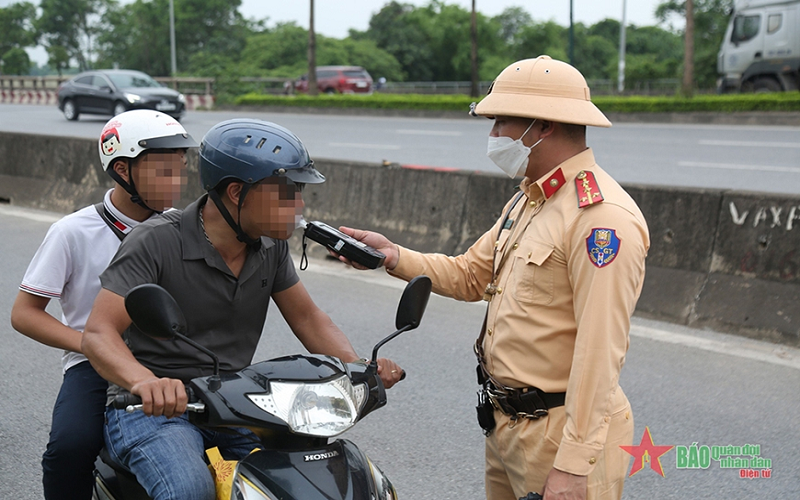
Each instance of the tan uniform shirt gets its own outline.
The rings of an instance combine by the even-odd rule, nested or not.
[[[590,148],[563,163],[534,183],[525,178],[519,187],[525,193],[510,214],[511,222],[500,232],[501,219],[461,256],[451,257],[439,254],[422,254],[401,247],[398,264],[391,274],[408,279],[421,273],[431,277],[435,293],[467,301],[482,300],[486,286],[492,281],[493,253],[495,268],[500,267],[495,282],[498,290],[489,304],[484,348],[488,369],[497,381],[513,388],[535,386],[547,392],[566,392],[566,423],[554,467],[563,471],[586,476],[594,469],[595,457],[605,442],[610,416],[625,399],[617,385],[629,342],[630,320],[643,284],[649,237],[645,219],[631,197],[596,163]],[[587,194],[584,171],[593,173],[602,196]],[[590,205],[579,209],[580,201],[586,202],[592,197]]]

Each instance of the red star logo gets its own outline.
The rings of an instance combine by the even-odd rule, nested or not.
[[[639,445],[635,446],[628,446],[620,445],[622,449],[634,457],[634,462],[629,477],[635,474],[643,469],[646,461],[650,463],[650,468],[663,477],[665,477],[659,458],[675,446],[658,446],[654,445],[648,426],[646,427]]]

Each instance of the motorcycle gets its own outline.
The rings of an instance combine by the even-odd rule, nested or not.
[[[192,379],[187,385],[190,401],[188,408],[190,421],[200,427],[249,429],[259,438],[258,449],[237,463],[233,473],[231,500],[277,499],[330,500],[396,500],[397,494],[391,482],[354,443],[346,439],[333,439],[352,427],[367,415],[387,404],[386,392],[377,370],[377,353],[382,346],[402,333],[419,327],[431,290],[431,280],[426,276],[419,276],[408,282],[398,306],[395,324],[397,330],[375,345],[370,362],[346,363],[334,357],[318,355],[290,355],[253,364],[236,373],[220,375],[218,357],[186,336],[186,322],[182,311],[169,293],[158,285],[146,284],[134,288],[125,297],[125,308],[139,331],[156,338],[181,340],[207,354],[214,362],[213,375]],[[95,474],[95,499],[100,500],[150,500],[129,470],[114,461],[104,448],[97,460]],[[113,405],[129,412],[141,410],[140,398],[128,393],[118,395]]]

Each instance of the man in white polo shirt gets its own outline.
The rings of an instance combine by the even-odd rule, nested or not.
[[[167,114],[149,110],[135,110],[111,118],[102,131],[97,145],[103,169],[116,181],[114,188],[107,192],[102,203],[84,208],[54,223],[29,265],[11,313],[12,326],[21,333],[41,343],[64,350],[62,359],[64,379],[54,408],[49,442],[42,460],[44,495],[47,500],[60,499],[88,500],[92,497],[93,463],[103,443],[103,420],[108,383],[98,375],[81,352],[82,331],[101,286],[99,276],[114,256],[122,240],[137,224],[174,205],[181,197],[181,189],[186,183],[186,149],[198,146],[178,122]],[[59,300],[63,314],[62,322],[44,311],[51,299]]]

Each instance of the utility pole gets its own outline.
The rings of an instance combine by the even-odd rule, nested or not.
[[[569,45],[568,49],[569,53],[568,55],[569,59],[569,63],[574,66],[574,21],[573,23],[574,0],[570,0],[570,15],[569,38]]]
[[[624,91],[625,81],[625,66],[626,44],[626,6],[627,0],[622,0],[623,9],[622,10],[622,21],[620,29],[619,65],[618,66],[618,91],[620,94]]]
[[[478,47],[477,36],[476,0],[472,0],[471,27],[471,97],[478,97],[479,93],[478,63],[477,56],[477,51]]]
[[[171,76],[175,77],[177,75],[176,62],[176,53],[175,30],[174,2],[175,0],[169,0],[169,12],[170,34],[170,45],[171,67]]]
[[[682,85],[682,94],[688,97],[693,94],[693,69],[694,47],[694,27],[693,0],[686,0],[686,24],[684,46],[684,71]]]
[[[308,94],[312,96],[318,95],[316,68],[316,48],[314,22],[314,0],[310,0],[310,16],[309,29],[308,52]]]

